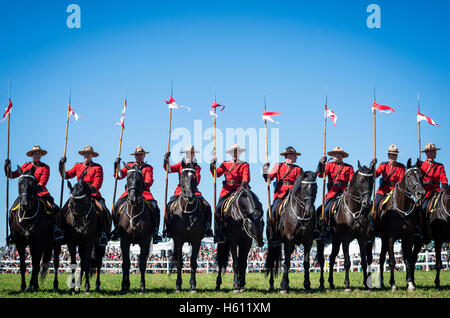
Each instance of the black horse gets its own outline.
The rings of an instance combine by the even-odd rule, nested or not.
[[[182,281],[181,273],[183,265],[182,252],[182,246],[186,242],[192,245],[190,261],[191,270],[190,287],[191,292],[195,292],[196,288],[196,280],[197,258],[202,240],[205,236],[206,224],[208,220],[207,216],[211,214],[211,207],[196,196],[197,186],[196,170],[188,167],[183,169],[179,176],[179,182],[181,189],[181,193],[178,199],[168,206],[168,210],[170,214],[172,234],[174,245],[174,257],[176,261],[177,270],[176,291],[181,291]]]
[[[89,186],[83,179],[83,174],[73,188],[69,180],[68,187],[71,193],[70,198],[63,209],[63,229],[64,229],[71,260],[72,280],[70,291],[78,290],[82,281],[83,275],[85,275],[85,292],[90,292],[90,285],[89,281],[91,268],[97,272],[96,291],[100,291],[100,276],[102,261],[106,248],[96,244],[96,234],[100,224],[100,219],[101,207],[97,206],[94,199],[91,196],[91,190]],[[75,287],[75,272],[77,267],[76,258],[76,250],[77,246],[81,262],[81,273],[79,283]]]
[[[224,216],[224,228],[225,242],[217,244],[217,261],[219,268],[219,272],[216,281],[216,290],[219,290],[222,283],[221,275],[227,268],[230,251],[233,259],[234,283],[234,292],[243,292],[245,289],[245,277],[247,266],[248,254],[252,245],[253,239],[259,247],[263,246],[263,230],[264,226],[262,205],[257,197],[251,190],[241,187],[224,202],[223,207],[226,207],[223,212]]]
[[[430,201],[425,211],[422,211],[425,225],[422,232],[428,236],[428,241],[430,238],[434,240],[434,247],[436,255],[436,262],[435,267],[436,271],[435,284],[436,288],[440,288],[440,271],[442,268],[442,263],[441,250],[444,242],[450,242],[450,189],[448,186],[446,190],[435,194]],[[423,243],[427,244],[430,242],[425,242]],[[417,255],[415,255],[416,259]]]
[[[127,178],[126,189],[128,192],[128,196],[125,202],[116,209],[116,215],[113,215],[115,225],[119,230],[120,241],[123,259],[122,268],[123,273],[122,286],[122,292],[128,291],[130,287],[129,273],[130,267],[130,244],[137,244],[140,246],[139,267],[141,275],[140,289],[141,293],[145,291],[145,277],[148,255],[152,237],[158,221],[154,216],[156,212],[153,206],[143,198],[144,182],[144,178],[142,172],[137,164],[131,167],[124,163],[124,166],[127,170]]]
[[[37,194],[37,183],[34,176],[35,168],[23,172],[19,166],[17,170],[20,174],[18,183],[19,195],[19,204],[13,207],[9,213],[9,221],[11,229],[11,235],[16,245],[20,260],[21,284],[21,292],[25,290],[26,285],[25,281],[26,265],[25,261],[26,257],[25,252],[26,246],[29,245],[31,254],[32,264],[32,274],[29,286],[27,291],[35,291],[39,289],[38,276],[41,266],[41,258],[43,263],[42,277],[45,277],[46,271],[53,252],[54,256],[53,263],[55,272],[53,286],[56,291],[58,288],[58,277],[59,257],[61,246],[56,244],[47,244],[53,241],[51,230],[51,214],[44,200],[40,199]]]
[[[281,239],[284,244],[284,268],[283,277],[281,283],[281,293],[289,292],[290,287],[288,274],[290,269],[291,256],[297,245],[303,244],[304,248],[304,289],[310,290],[309,268],[310,266],[310,252],[313,242],[313,233],[316,223],[314,204],[317,192],[316,173],[309,171],[305,173],[303,172],[296,180],[291,191],[286,198],[286,202],[281,204],[282,212],[280,222]],[[266,266],[266,274],[270,274],[269,286],[269,291],[274,291],[274,266],[275,268],[275,275],[277,275],[279,264],[281,261],[281,245],[275,246],[269,244]]]
[[[414,167],[411,163],[411,158],[407,163],[407,168],[401,181],[397,183],[391,195],[383,202],[378,207],[379,221],[375,223],[375,235],[381,238],[382,244],[379,261],[380,267],[380,287],[384,288],[383,274],[386,257],[386,253],[389,252],[390,284],[393,291],[397,289],[395,285],[394,274],[395,267],[394,244],[396,240],[401,240],[404,261],[406,266],[406,279],[409,290],[414,290],[414,270],[417,255],[421,248],[422,244],[420,238],[415,237],[418,217],[418,213],[420,213],[420,200],[425,196],[425,191],[422,185],[422,176],[420,168],[420,162],[418,159]],[[367,244],[367,256],[369,267],[372,261],[372,243]]]
[[[367,250],[369,218],[369,214],[372,206],[371,195],[373,190],[374,182],[375,163],[372,163],[369,168],[362,166],[358,160],[358,169],[351,180],[348,188],[336,203],[330,209],[331,232],[332,238],[332,251],[329,257],[329,276],[328,280],[330,289],[334,289],[333,276],[333,268],[335,263],[335,259],[339,252],[341,243],[342,243],[344,258],[345,278],[344,283],[346,291],[350,291],[350,286],[349,273],[350,267],[349,244],[356,238],[360,249],[361,265],[363,273],[364,283],[365,288],[368,289],[367,280]],[[324,266],[324,249],[325,245],[322,239],[317,242],[317,255],[321,270],[320,281],[320,289],[324,288],[323,268]]]

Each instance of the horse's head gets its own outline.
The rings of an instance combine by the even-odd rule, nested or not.
[[[181,193],[182,197],[188,200],[192,200],[194,196],[197,191],[197,183],[196,170],[193,168],[188,168],[190,167],[182,169],[182,170],[179,176],[179,183],[181,187]]]
[[[409,192],[413,194],[418,201],[422,200],[425,196],[426,192],[423,186],[422,181],[423,177],[420,168],[420,161],[421,160],[417,159],[415,165],[412,165],[412,160],[410,157],[407,162],[407,168],[404,175],[403,180],[406,188]]]
[[[369,168],[365,166],[361,166],[359,159],[358,162],[358,170],[354,175],[350,183],[350,187],[356,187],[358,193],[361,199],[361,204],[363,208],[368,208],[371,204],[371,200],[374,183],[375,177],[375,163],[371,164]]]
[[[296,179],[292,189],[292,194],[300,198],[303,203],[304,203],[304,207],[305,213],[310,215],[315,212],[314,203],[316,198],[317,190],[317,184],[316,180],[317,174],[311,171],[307,171],[306,173],[302,171],[301,175]]]
[[[264,227],[263,214],[263,210],[262,205],[254,193],[248,189],[242,188],[242,192],[238,200],[237,204],[240,211],[242,213],[245,230],[250,237],[255,240],[256,244],[261,247],[263,244],[263,231]]]
[[[23,212],[29,209],[37,197],[37,182],[34,176],[35,168],[34,166],[30,169],[26,171],[22,171],[19,165],[17,170],[20,174],[18,185],[20,201],[20,208]]]
[[[81,176],[79,180],[73,187],[69,180],[68,183],[68,187],[70,191],[69,207],[72,213],[75,217],[82,215],[90,209],[91,199],[91,190],[88,184],[84,181]]]
[[[131,167],[124,163],[124,166],[127,170],[127,178],[126,189],[128,193],[128,197],[127,199],[131,205],[136,205],[142,197],[144,186],[144,178],[141,170],[137,164],[136,164]]]

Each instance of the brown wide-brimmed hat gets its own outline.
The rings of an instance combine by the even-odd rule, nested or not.
[[[180,152],[183,153],[184,153],[184,154],[193,152],[195,153],[199,153],[199,151],[196,151],[193,145],[190,145],[186,146],[184,150]]]
[[[334,156],[334,154],[340,153],[344,156],[342,157],[345,158],[349,156],[349,154],[344,151],[340,146],[337,146],[327,153],[330,156]]]
[[[396,154],[398,155],[400,153],[397,146],[394,144],[393,144],[389,146],[388,149],[388,154]]]
[[[135,152],[130,154],[131,155],[143,154],[147,154],[150,152],[146,152],[142,146],[140,145],[139,145],[135,148]]]
[[[293,154],[297,156],[299,156],[302,154],[297,152],[296,151],[292,146],[288,146],[284,152],[280,153],[281,156],[286,156],[288,154]]]
[[[441,150],[441,148],[437,148],[436,145],[430,142],[431,143],[429,143],[425,146],[424,150],[420,151],[423,152],[432,151],[436,151]]]
[[[39,145],[34,145],[31,150],[26,153],[27,156],[32,157],[34,152],[40,152],[42,156],[46,155],[47,153],[47,151],[42,149],[41,148]]]
[[[95,152],[92,146],[88,145],[89,146],[85,146],[83,150],[79,151],[79,154],[83,156],[85,156],[87,154],[92,154],[92,157],[98,157],[99,155],[99,154]]]
[[[241,153],[246,151],[246,149],[244,148],[240,148],[239,145],[235,144],[232,144],[229,150],[226,151],[226,153],[233,155],[235,150],[237,150],[239,156],[240,153],[241,155]]]

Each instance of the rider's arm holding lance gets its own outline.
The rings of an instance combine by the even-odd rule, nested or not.
[[[250,179],[249,164],[245,162],[243,172],[243,176],[241,186],[243,188],[248,188],[249,186]]]

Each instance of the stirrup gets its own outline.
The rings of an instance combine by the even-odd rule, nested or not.
[[[102,247],[106,247],[108,243],[108,237],[107,237],[105,232],[102,232],[102,233],[99,239],[99,246]]]
[[[163,237],[168,238],[172,238],[172,232],[170,230],[166,229],[165,229],[163,233]]]
[[[317,229],[316,228],[313,232],[313,240],[320,240],[322,237],[322,233]]]
[[[216,233],[216,235],[214,235],[214,243],[225,243],[225,238],[223,234],[221,233]]]
[[[156,244],[162,242],[162,238],[160,234],[156,231],[155,232],[153,235],[153,244]]]
[[[63,239],[64,237],[64,233],[62,229],[61,229],[56,225],[54,225],[54,241],[57,242]]]
[[[113,241],[117,241],[119,238],[119,230],[117,226],[110,234],[110,239]]]

